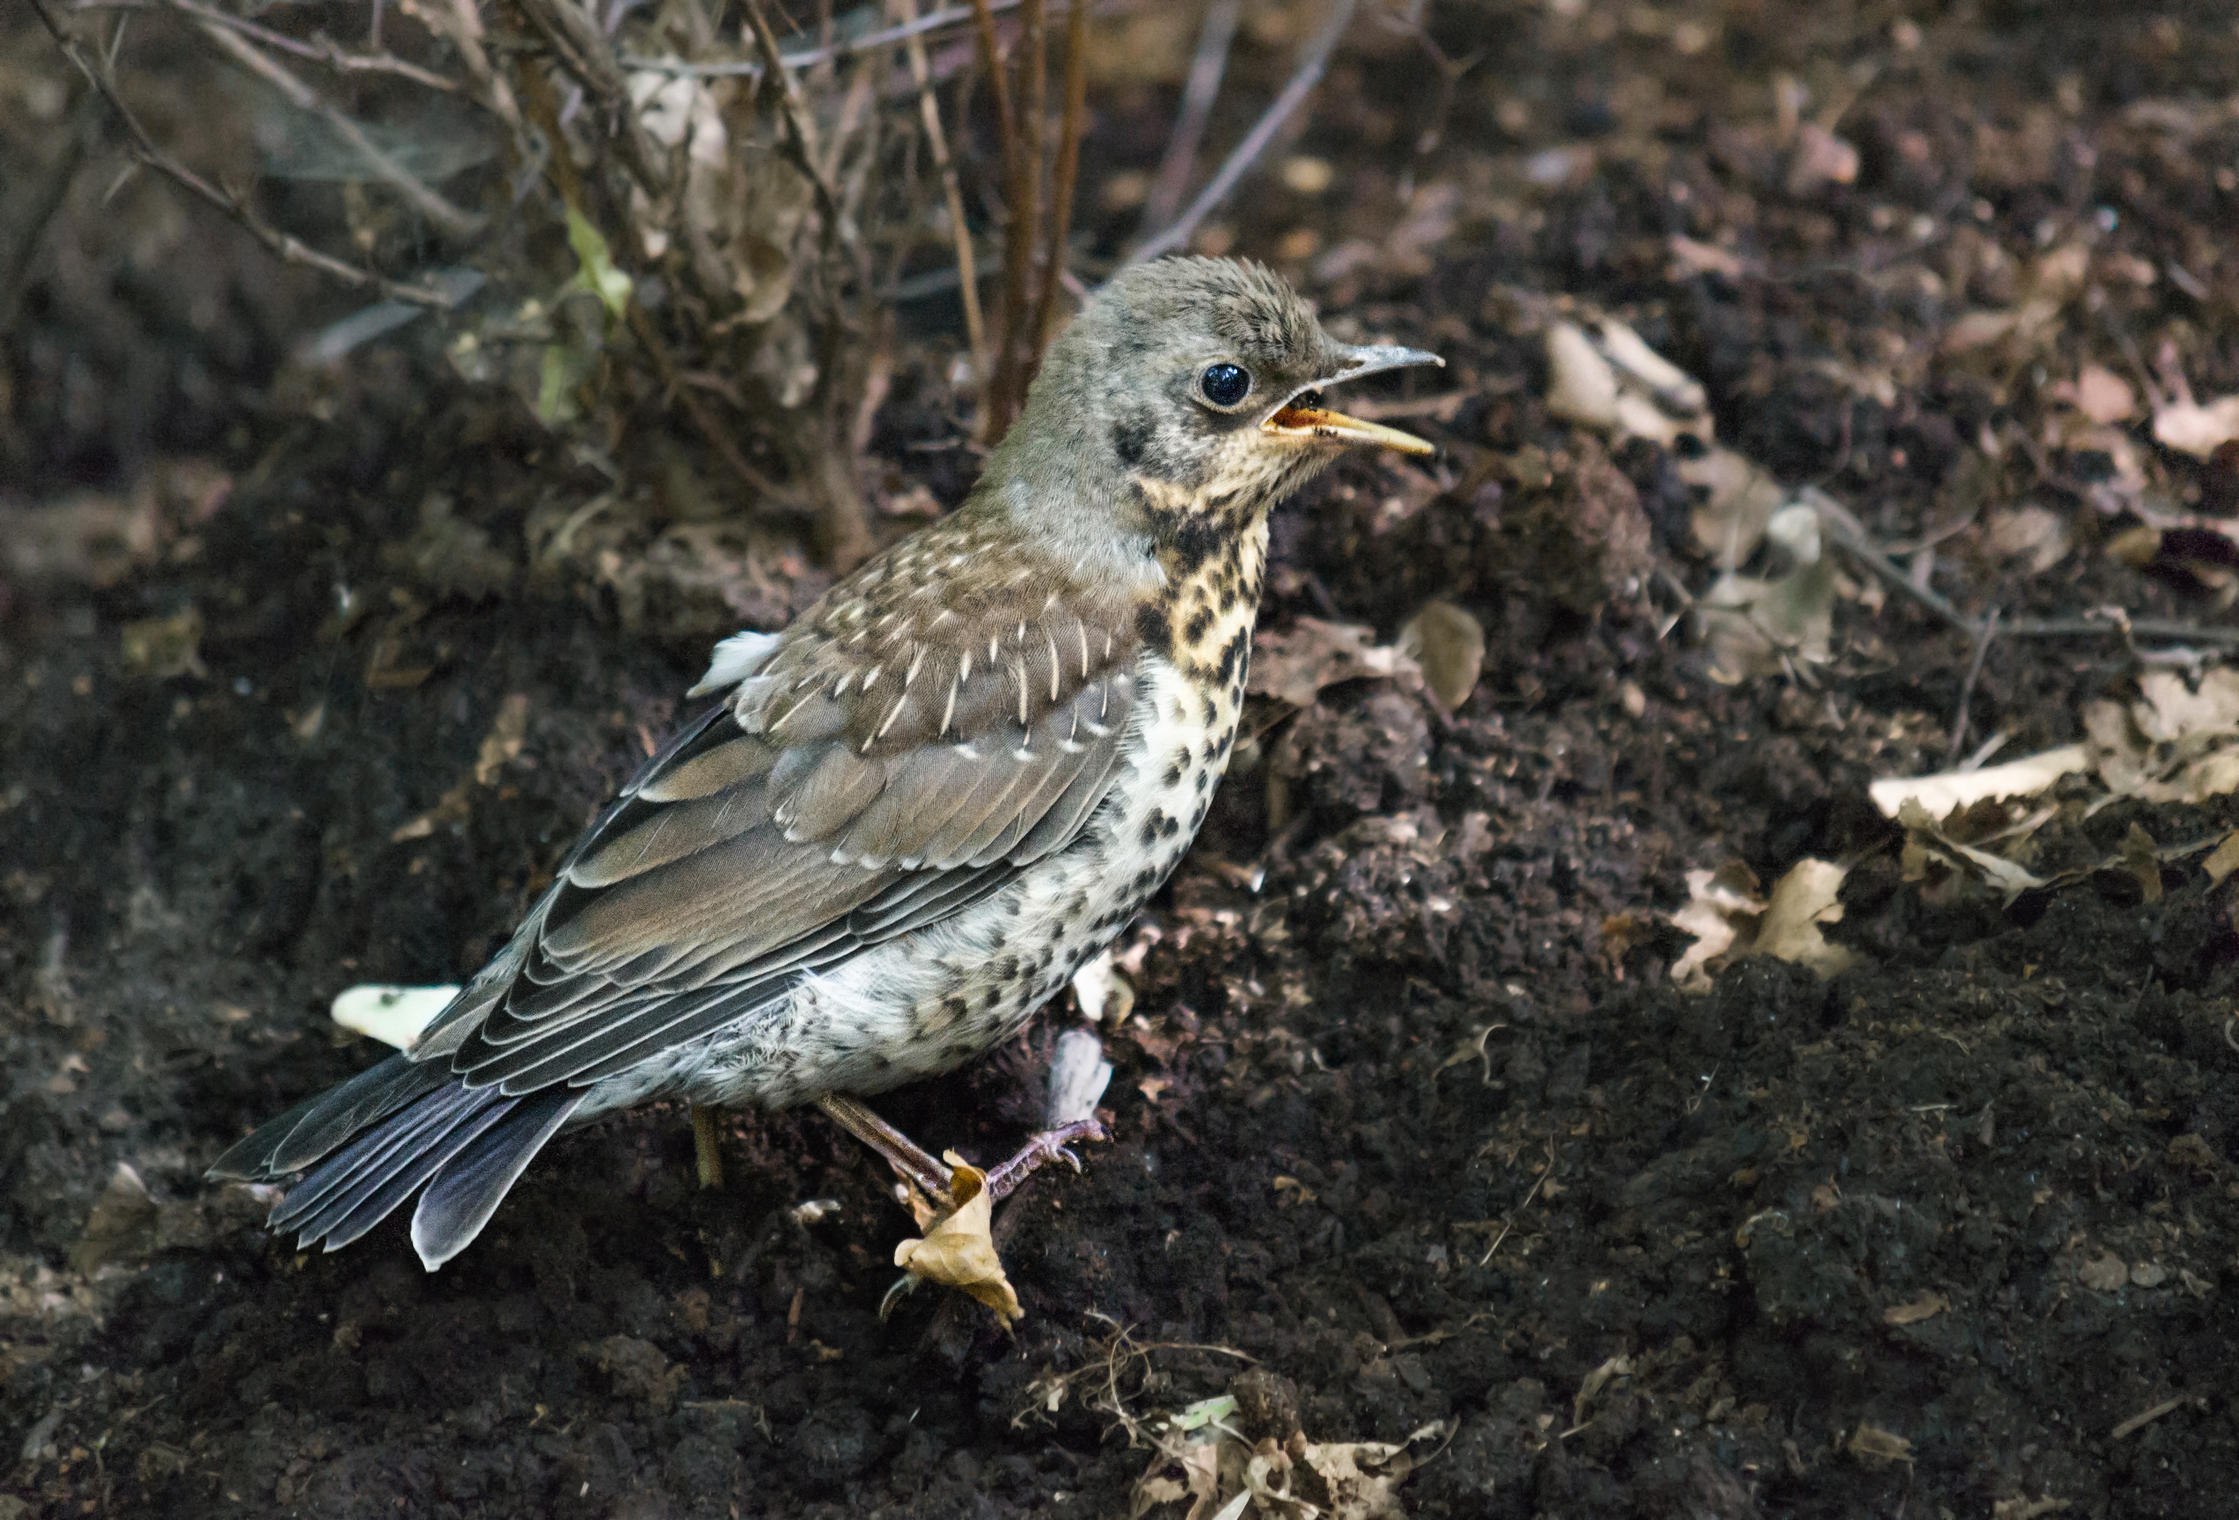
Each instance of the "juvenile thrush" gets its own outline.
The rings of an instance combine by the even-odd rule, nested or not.
[[[268,1223],[337,1250],[417,1195],[410,1238],[429,1271],[471,1243],[531,1159],[558,1130],[656,1097],[780,1109],[814,1102],[937,1197],[950,1173],[856,1100],[963,1063],[1006,1039],[1119,932],[1167,877],[1197,832],[1233,745],[1265,561],[1270,510],[1351,444],[1429,454],[1424,440],[1322,407],[1321,386],[1438,358],[1417,350],[1336,342],[1282,279],[1248,262],[1177,258],[1134,268],[1104,285],[1052,347],[1023,411],[962,507],[864,564],[780,634],[742,633],[720,643],[694,695],[725,694],[654,756],[582,837],[517,932],[408,1049],[280,1116],[227,1151],[210,1175],[267,1181],[302,1173]],[[997,1197],[1088,1126],[1042,1136],[988,1177]]]

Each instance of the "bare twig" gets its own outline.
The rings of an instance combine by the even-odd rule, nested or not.
[[[306,41],[195,0],[74,0],[68,8],[72,14],[106,10],[142,11],[169,10],[179,15],[233,30],[265,47],[320,65],[342,74],[369,73],[397,77],[439,93],[462,94],[459,82],[389,53],[359,53],[343,48],[321,32]]]
[[[1022,366],[1024,379],[1030,380],[1050,337],[1055,318],[1056,294],[1067,263],[1067,249],[1085,114],[1086,80],[1086,6],[1075,6],[1068,16],[1065,43],[1064,95],[1058,152],[1052,175],[1051,194],[1040,286],[1027,332],[1027,353]]]
[[[989,373],[990,357],[982,309],[980,305],[974,253],[959,180],[943,126],[922,34],[912,31],[905,40],[909,64],[918,92],[922,120],[949,214],[965,323],[976,379],[984,385]],[[916,0],[898,0],[905,19],[915,19]]]
[[[784,53],[787,65],[798,70],[915,39],[974,20],[977,3],[973,6],[945,7],[887,28],[844,40]],[[761,61],[733,60],[695,62],[627,55],[621,61],[628,68],[685,77],[760,77],[766,66]],[[1008,12],[1021,4],[1023,0],[985,0],[989,13]]]
[[[484,45],[485,32],[474,0],[439,0],[419,11],[424,22],[447,38],[458,51],[476,88],[475,98],[505,123],[518,143],[524,138],[524,124],[518,103],[506,78],[495,71]]]
[[[1024,392],[1022,375],[1030,293],[1035,287],[1033,268],[1039,222],[1046,7],[1042,0],[1025,0],[1018,49],[1023,88],[1014,111],[1001,60],[994,50],[992,17],[983,6],[979,12],[982,51],[988,62],[990,86],[1001,124],[1007,200],[1001,317],[993,368],[983,400],[982,437],[990,443],[1000,438],[1015,415]]]
[[[645,127],[630,98],[627,86],[607,38],[573,0],[514,0],[518,9],[546,38],[562,68],[581,85],[590,101],[606,114],[630,172],[649,194],[659,198],[670,187],[670,169]],[[463,7],[472,0],[456,0]]]
[[[367,134],[361,124],[331,103],[240,32],[209,20],[197,19],[198,29],[231,58],[274,87],[297,110],[320,117],[344,144],[357,154],[371,171],[446,235],[462,241],[472,238],[484,226],[481,218],[460,208],[417,178]]]
[[[435,309],[449,309],[454,302],[444,291],[422,283],[397,281],[365,267],[346,262],[313,247],[265,222],[238,193],[211,182],[162,150],[118,94],[106,59],[97,62],[77,40],[63,31],[45,0],[30,0],[33,8],[61,51],[97,91],[126,132],[132,158],[228,216],[277,258],[288,264],[314,269],[352,288],[374,290],[389,298]]]
[[[2239,628],[2202,625],[2172,619],[2136,618],[2122,616],[2057,618],[2013,621],[2000,627],[2001,636],[2015,638],[2058,638],[2118,636],[2128,639],[2143,638],[2222,647],[2239,646]]]
[[[2001,610],[1994,606],[1982,620],[1971,659],[1960,690],[1950,733],[1949,750],[1956,754],[1965,741],[1969,720],[1971,701],[1997,630]]]
[[[15,228],[13,238],[0,241],[0,332],[11,332],[46,229],[63,204],[92,146],[94,124],[104,102],[91,88],[78,95],[64,121],[64,140],[55,162],[41,178],[22,192],[22,202],[28,209]]]
[[[1171,223],[1182,205],[1206,128],[1224,76],[1241,12],[1241,0],[1212,0],[1203,25],[1174,126],[1147,195],[1140,225],[1141,236],[1147,237]]]
[[[1339,0],[1321,31],[1311,40],[1291,78],[1209,182],[1177,220],[1139,245],[1127,261],[1132,264],[1152,259],[1186,245],[1208,215],[1221,204],[1319,82],[1357,8],[1357,0]]]

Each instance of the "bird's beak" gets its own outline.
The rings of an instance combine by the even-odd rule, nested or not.
[[[1375,445],[1418,457],[1435,454],[1435,445],[1412,434],[1368,420],[1351,417],[1321,405],[1319,387],[1343,382],[1392,369],[1425,365],[1444,366],[1443,358],[1428,352],[1394,345],[1340,347],[1341,367],[1332,375],[1292,396],[1263,422],[1262,431],[1273,436],[1297,439],[1322,439],[1347,444]]]

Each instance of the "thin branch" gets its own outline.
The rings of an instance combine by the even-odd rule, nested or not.
[[[483,227],[483,219],[460,208],[416,177],[366,133],[361,124],[327,100],[239,32],[208,20],[197,20],[198,29],[228,55],[277,89],[296,110],[322,118],[339,139],[361,158],[369,169],[445,234],[461,242],[473,238]]]
[[[959,177],[947,143],[922,33],[911,31],[905,39],[909,65],[918,91],[921,115],[933,161],[940,178],[951,225],[964,319],[976,377],[983,386],[989,374],[990,355],[979,297],[975,260]],[[898,0],[906,19],[914,19],[917,0]]]
[[[1322,30],[1309,44],[1291,78],[1201,192],[1176,221],[1142,243],[1127,259],[1130,264],[1147,261],[1186,245],[1208,215],[1221,204],[1319,82],[1357,8],[1357,0],[1339,0]]]
[[[321,65],[341,74],[370,73],[401,78],[437,93],[463,94],[459,82],[389,53],[356,53],[343,48],[322,32],[305,41],[194,0],[74,0],[68,8],[72,15],[105,10],[130,11],[169,10],[183,16],[228,28],[268,48]]]
[[[1147,195],[1140,228],[1145,237],[1172,222],[1180,209],[1227,65],[1241,13],[1241,0],[1213,0],[1205,19],[1173,129]]]
[[[420,10],[421,19],[431,28],[447,38],[458,51],[478,91],[476,98],[508,127],[517,146],[525,141],[525,128],[519,105],[508,81],[493,68],[484,45],[485,32],[474,0],[438,0]]]
[[[1040,288],[1027,334],[1028,348],[1024,370],[1029,380],[1049,340],[1054,323],[1057,291],[1067,263],[1067,250],[1085,115],[1086,79],[1086,6],[1076,6],[1068,16],[1065,45],[1065,92],[1058,157],[1052,175],[1052,194]]]
[[[650,195],[660,198],[670,188],[669,164],[650,137],[630,97],[627,85],[607,39],[572,0],[516,0],[516,5],[550,44],[561,66],[607,115],[632,175]],[[473,0],[455,0],[460,6],[470,6]]]
[[[788,52],[783,55],[788,67],[802,69],[911,40],[975,19],[978,2],[970,7],[946,7],[897,25],[838,42]],[[621,61],[628,68],[685,77],[759,77],[765,70],[764,62],[743,60],[694,62],[626,55]],[[985,0],[989,12],[1008,12],[1021,4],[1023,0]]]
[[[813,121],[793,70],[787,66],[760,0],[748,0],[744,14],[777,84],[781,108],[779,116],[799,167],[811,182],[826,228],[826,236],[853,244],[838,193],[828,177],[819,152]]]
[[[117,92],[107,62],[96,63],[81,44],[63,31],[45,0],[30,0],[33,9],[64,55],[100,95],[128,135],[128,150],[135,160],[227,215],[276,257],[289,264],[314,269],[350,287],[376,291],[391,299],[438,310],[449,310],[455,303],[445,292],[425,284],[395,281],[369,268],[354,265],[312,247],[263,221],[239,194],[210,182],[162,150]]]
[[[1982,620],[1968,668],[1962,682],[1951,727],[1948,749],[1955,755],[1965,742],[1970,716],[1971,702],[1985,665],[1988,653],[1998,631],[2000,609],[1993,607]]]

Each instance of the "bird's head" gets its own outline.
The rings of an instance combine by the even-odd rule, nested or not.
[[[1322,389],[1381,371],[1444,361],[1414,348],[1344,344],[1330,335],[1291,285],[1261,265],[1229,259],[1171,258],[1133,267],[1104,284],[1051,347],[1019,419],[989,471],[1007,480],[1072,481],[1074,502],[1104,496],[1164,518],[1213,514],[1239,524],[1257,517],[1349,447],[1368,446],[1427,456],[1434,446],[1410,434],[1325,407]]]

